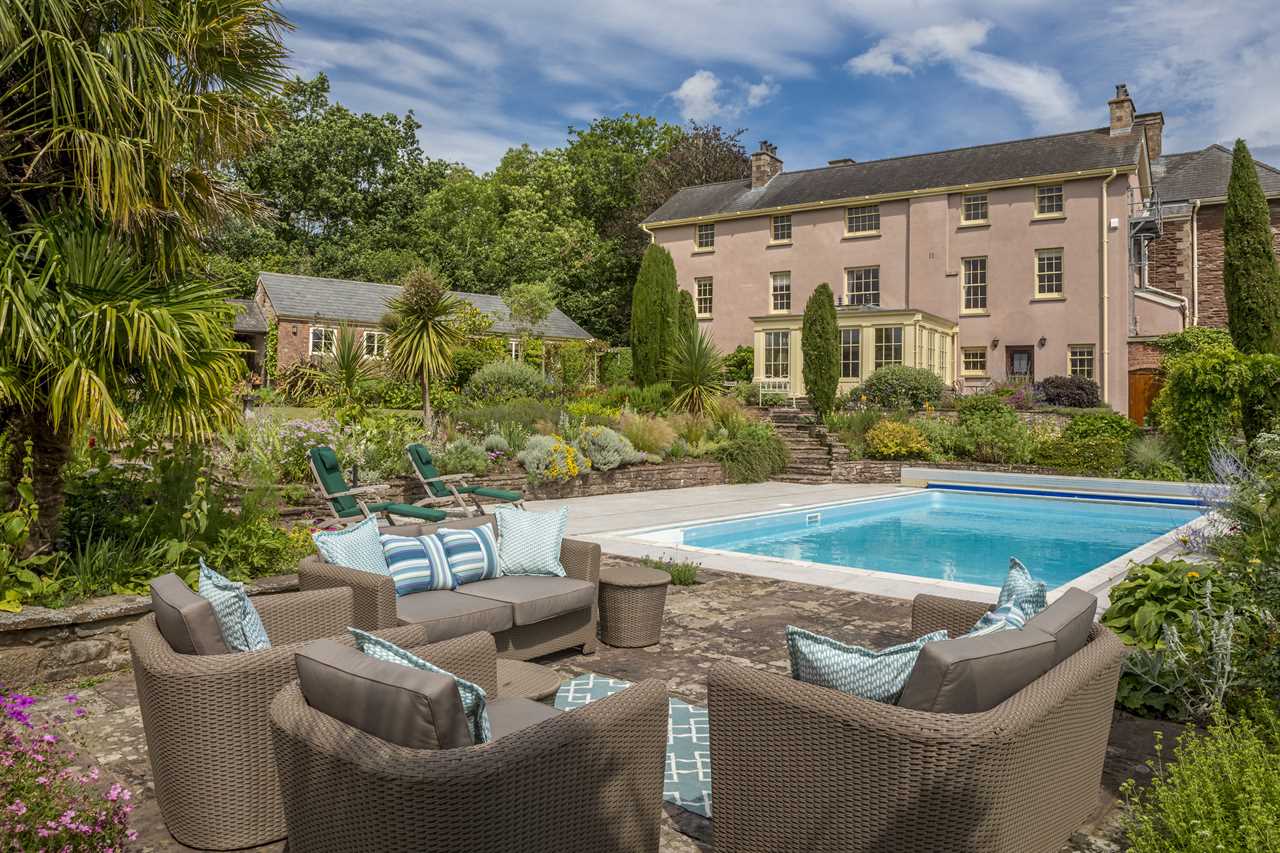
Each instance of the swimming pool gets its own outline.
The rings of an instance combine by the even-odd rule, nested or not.
[[[905,495],[686,526],[659,537],[685,546],[996,587],[1003,582],[1010,557],[1017,557],[1053,590],[1201,516],[1201,509],[1187,506],[1016,496],[930,489]]]

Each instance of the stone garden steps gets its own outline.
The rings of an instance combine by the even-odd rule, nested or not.
[[[823,428],[817,424],[805,400],[802,408],[770,408],[767,414],[777,433],[788,447],[790,460],[785,470],[773,479],[786,482],[819,484],[832,482],[832,447]]]

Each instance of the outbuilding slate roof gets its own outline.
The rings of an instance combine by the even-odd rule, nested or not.
[[[239,310],[233,322],[233,328],[235,332],[250,334],[260,333],[265,334],[268,330],[268,323],[259,306],[253,300],[237,299],[228,299],[229,303],[236,306]]]
[[[1198,199],[1213,199],[1226,197],[1232,165],[1232,151],[1214,143],[1203,150],[1163,155],[1154,161],[1152,171],[1153,182],[1161,203],[1182,202]],[[1280,196],[1280,170],[1255,159],[1255,167],[1266,196]]]
[[[265,290],[278,317],[308,321],[316,319],[370,326],[377,325],[388,312],[388,304],[402,290],[398,285],[268,272],[261,272],[257,280]],[[517,334],[519,329],[511,322],[509,309],[501,296],[453,291],[453,295],[468,302],[493,320],[492,332],[500,335]],[[535,337],[576,340],[590,340],[592,336],[559,309],[553,309],[546,319],[532,330]]]
[[[1136,166],[1142,141],[1141,131],[1112,136],[1107,128],[1095,129],[859,163],[780,173],[763,187],[752,191],[749,178],[681,189],[645,220],[647,224],[833,200],[1104,169]]]

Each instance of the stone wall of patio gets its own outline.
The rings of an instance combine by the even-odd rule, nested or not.
[[[26,607],[19,613],[0,612],[0,686],[21,687],[40,682],[70,680],[102,675],[127,668],[130,664],[128,633],[133,624],[150,610],[150,596],[115,595],[88,600],[65,608]],[[290,574],[257,579],[248,585],[248,592],[253,595],[293,591],[297,589],[297,575]]]

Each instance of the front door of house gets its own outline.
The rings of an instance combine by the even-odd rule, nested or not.
[[[1006,348],[1007,356],[1007,377],[1010,382],[1021,383],[1027,383],[1034,382],[1034,349],[1030,346],[1011,346]]]

